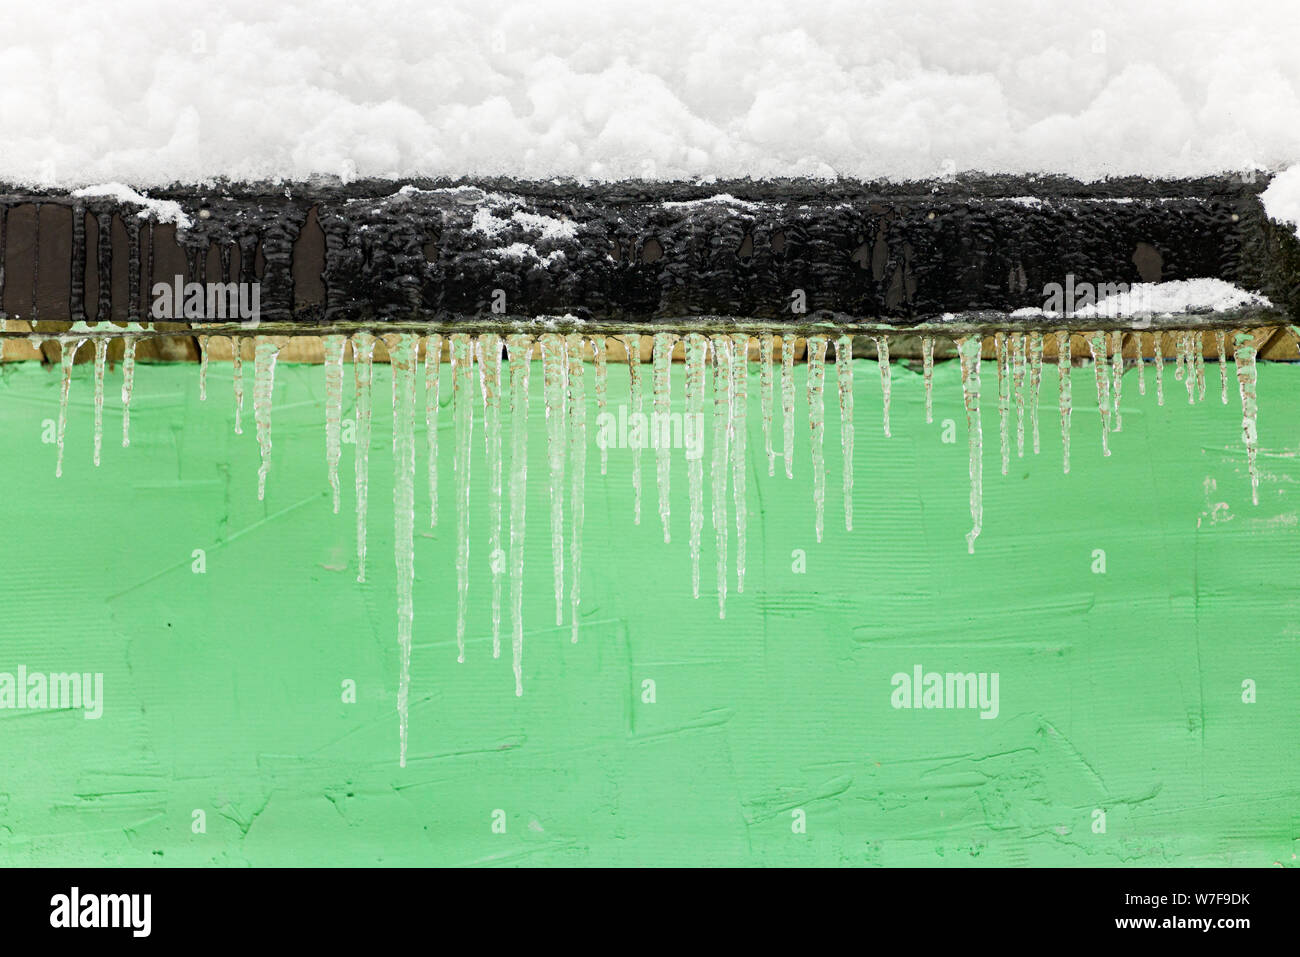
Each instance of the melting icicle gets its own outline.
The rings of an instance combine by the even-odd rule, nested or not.
[[[827,342],[823,336],[810,336],[807,341],[807,387],[811,436],[811,453],[814,478],[813,487],[816,541],[820,544],[823,536],[825,487],[825,469],[823,449],[824,431],[824,361]]]
[[[341,455],[341,434],[343,371],[342,365],[346,339],[340,333],[324,336],[324,361],[326,402],[325,411],[325,426],[327,475],[331,487],[334,513],[338,514],[340,507],[340,486],[338,467]]]
[[[1035,455],[1040,453],[1039,411],[1042,375],[1043,341],[1041,332],[1035,330],[1029,334],[1028,344],[1029,360],[1029,398],[1033,451]]]
[[[1072,404],[1071,357],[1071,340],[1069,332],[1057,331],[1056,337],[1058,356],[1058,377],[1059,399],[1063,453],[1063,473],[1069,474],[1070,469],[1070,449]]]
[[[200,334],[197,338],[200,355],[199,368],[199,393],[200,401],[206,401],[207,393],[207,377],[209,357],[209,336]]]
[[[123,410],[123,436],[122,443],[123,447],[130,447],[130,405],[132,397],[135,362],[136,341],[134,337],[129,336],[124,339],[123,381],[121,395]]]
[[[743,593],[746,568],[747,530],[748,515],[746,470],[747,466],[747,413],[749,360],[748,335],[735,335],[733,339],[732,368],[733,381],[732,392],[730,436],[732,467],[733,496],[737,537],[736,565],[737,573],[737,594]]]
[[[437,526],[438,496],[438,431],[440,374],[443,339],[442,334],[433,334],[425,338],[425,419],[428,468],[428,483],[430,502],[430,527]]]
[[[995,348],[998,377],[998,400],[1001,446],[1001,471],[1004,476],[1008,474],[1010,453],[1009,438],[1009,410],[1010,400],[1009,349],[1006,335],[1000,332],[995,334]]]
[[[1112,355],[1113,412],[1112,419],[1112,431],[1117,432],[1122,431],[1121,400],[1124,361],[1123,356],[1123,332],[1114,330],[1110,335],[1110,347]]]
[[[768,460],[769,477],[775,475],[775,453],[772,440],[773,408],[773,373],[774,335],[764,334],[759,337],[760,341],[760,377],[761,409],[766,453]]]
[[[957,341],[961,365],[961,374],[968,429],[970,493],[969,498],[972,528],[966,536],[969,554],[973,554],[975,542],[982,530],[982,425],[980,417],[980,367],[982,344],[979,337],[964,337]]]
[[[1226,351],[1226,333],[1222,330],[1215,330],[1215,345],[1221,380],[1221,403],[1226,405],[1228,401],[1228,379]]]
[[[630,374],[629,389],[630,419],[636,423],[641,420],[642,404],[640,343],[640,334],[629,334],[624,337]],[[632,439],[630,443],[632,454],[632,474],[634,497],[634,524],[639,525],[641,513],[641,470],[640,466],[641,442]]]
[[[926,418],[926,424],[933,423],[932,391],[934,356],[934,338],[928,337],[922,337],[923,366]]]
[[[1253,336],[1246,334],[1237,334],[1234,339],[1235,350],[1234,356],[1242,408],[1242,434],[1247,453],[1248,468],[1251,482],[1253,504],[1258,505],[1259,475],[1257,465],[1257,416],[1258,412],[1256,354]]]
[[[1152,335],[1153,345],[1153,358],[1156,372],[1157,402],[1159,406],[1163,406],[1164,402],[1163,375],[1164,366],[1163,345],[1163,333],[1155,331]]]
[[[468,334],[456,333],[451,336],[451,367],[453,386],[453,417],[455,432],[454,470],[456,483],[456,506],[458,521],[457,550],[457,634],[458,662],[463,663],[465,659],[465,630],[468,605],[469,571],[469,508],[471,488],[470,480],[473,422],[473,344]]]
[[[1145,396],[1146,391],[1145,367],[1143,337],[1140,332],[1134,335],[1137,368],[1138,372],[1138,381],[1139,395]]]
[[[607,348],[606,337],[602,335],[593,335],[592,340],[595,380],[595,390],[598,414],[598,422],[603,420],[607,405]],[[607,443],[601,443],[600,456],[600,475],[607,475],[608,450]]]
[[[579,623],[580,585],[585,496],[586,442],[586,401],[584,375],[582,336],[570,333],[566,339],[569,421],[568,437],[569,443],[569,464],[571,480],[570,584],[571,642],[576,643],[578,639]]]
[[[707,341],[703,335],[693,333],[685,336],[685,399],[686,403],[685,440],[687,455],[690,503],[690,550],[692,566],[692,584],[693,596],[698,599],[700,594],[700,554],[703,523],[703,470],[702,466],[703,436],[704,366],[707,354]],[[772,357],[769,336],[768,358]],[[769,383],[770,387],[770,364],[769,360]]]
[[[95,341],[93,437],[93,462],[97,468],[100,464],[101,457],[103,406],[104,402],[104,381],[108,339],[101,335]]]
[[[793,466],[795,423],[794,419],[795,405],[795,385],[793,368],[795,345],[795,337],[782,335],[782,403],[785,470],[788,479],[793,479]]]
[[[671,409],[671,360],[675,337],[668,333],[659,333],[654,336],[652,358],[653,419],[650,431],[652,444],[656,449],[658,509],[663,529],[664,543],[670,543],[670,500],[671,440],[669,429]]]
[[[1012,362],[1012,390],[1015,396],[1017,433],[1017,458],[1023,458],[1025,445],[1025,413],[1026,397],[1025,393],[1027,365],[1027,337],[1023,334],[1013,334],[1011,338]]]
[[[512,422],[512,449],[509,486],[510,510],[510,563],[512,622],[512,654],[516,696],[522,695],[523,620],[522,615],[524,540],[525,528],[529,394],[532,342],[528,336],[516,334],[507,338],[510,369]]]
[[[76,353],[86,338],[59,337],[61,349],[62,380],[59,413],[57,427],[57,438],[56,477],[61,477],[65,435],[72,370]]]
[[[1192,332],[1189,336],[1194,352],[1197,392],[1197,401],[1204,401],[1206,388],[1205,375],[1204,348],[1203,335]]]
[[[270,464],[271,442],[271,419],[275,366],[280,347],[268,337],[260,336],[256,338],[254,393],[254,410],[258,442],[261,455],[261,463],[258,474],[258,501],[264,500],[266,479]]]
[[[1110,387],[1108,373],[1105,336],[1102,332],[1094,332],[1089,339],[1089,345],[1093,360],[1098,405],[1101,422],[1101,432],[1103,456],[1110,456],[1110,451],[1108,442],[1110,427]]]
[[[564,574],[563,495],[565,460],[565,414],[567,353],[563,339],[559,334],[548,333],[541,336],[544,382],[543,380],[549,466],[550,470],[549,488],[551,512],[551,528],[556,626],[561,625],[563,620],[563,578]]]
[[[1184,372],[1184,377],[1188,395],[1188,404],[1194,404],[1196,383],[1194,374],[1195,366],[1193,340],[1195,333],[1191,331],[1180,332],[1181,343],[1180,348],[1181,362]]]
[[[852,344],[852,336],[842,335],[836,340],[836,368],[841,420],[842,474],[845,531],[852,531],[853,510],[854,462],[854,427],[853,414],[854,410]]]
[[[484,411],[484,435],[489,483],[489,554],[492,577],[492,649],[494,659],[500,656],[500,635],[502,580],[506,562],[505,554],[501,546],[502,534],[502,451],[500,423],[501,371],[500,367],[501,343],[497,334],[484,334],[476,342]]]
[[[731,415],[731,391],[732,385],[731,362],[732,344],[730,339],[723,335],[712,339],[714,361],[712,375],[714,406],[714,426],[711,468],[711,523],[715,532],[718,606],[720,619],[725,618],[727,586],[727,545],[728,541],[727,484],[729,465],[729,435]]]
[[[232,372],[235,403],[234,434],[242,434],[242,424],[241,420],[244,402],[244,396],[242,370],[242,337],[235,336],[231,338],[232,350]]]
[[[394,513],[398,638],[400,660],[397,705],[399,720],[399,766],[404,767],[406,762],[409,707],[410,668],[413,624],[414,544],[414,522],[416,367],[418,362],[419,340],[416,335],[403,334],[390,341],[390,358],[393,380],[393,413]]]
[[[888,337],[881,336],[874,339],[877,349],[877,359],[881,380],[883,407],[883,430],[886,437],[891,437],[890,424],[891,390],[891,372]]]
[[[375,343],[374,335],[363,332],[352,337],[353,365],[356,392],[355,405],[356,428],[355,479],[355,505],[358,569],[357,582],[366,582],[368,479],[372,410],[373,354]]]

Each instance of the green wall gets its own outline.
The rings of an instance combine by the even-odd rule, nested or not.
[[[344,446],[342,514],[333,515],[325,475],[321,367],[281,365],[275,387],[273,460],[265,503],[257,502],[250,361],[244,435],[234,436],[229,365],[213,365],[201,404],[195,366],[139,366],[129,449],[120,448],[120,369],[109,373],[103,466],[91,466],[91,370],[77,367],[62,480],[42,421],[57,417],[58,373],[27,362],[5,365],[0,390],[0,472],[6,492],[0,670],[104,672],[105,714],[95,721],[73,711],[0,711],[0,864],[334,865],[458,864],[1295,865],[1300,826],[1300,492],[1295,428],[1300,419],[1300,368],[1261,368],[1261,505],[1251,507],[1236,394],[1222,407],[1212,365],[1206,403],[1191,408],[1168,366],[1166,407],[1126,376],[1124,428],[1102,459],[1091,368],[1076,369],[1072,474],[1061,475],[1055,369],[1044,373],[1042,448],[999,476],[997,408],[985,407],[985,532],[968,556],[967,443],[955,362],[936,369],[935,423],[924,425],[921,377],[895,364],[891,440],[882,437],[876,364],[857,362],[856,523],[843,531],[835,373],[828,370],[826,539],[815,543],[806,427],[798,430],[795,480],[766,476],[755,373],[750,382],[749,560],[746,588],[717,620],[707,512],[700,600],[690,598],[686,463],[679,451],[673,460],[673,544],[663,545],[656,516],[653,454],[644,455],[643,523],[631,525],[630,451],[611,450],[607,478],[589,452],[581,642],[554,626],[540,363],[532,378],[524,697],[514,697],[507,634],[503,659],[491,659],[483,430],[475,433],[468,660],[456,664],[451,408],[442,416],[441,525],[428,531],[423,486],[417,485],[416,594],[409,766],[398,768],[389,368],[376,368],[369,583],[355,583],[352,451]],[[919,664],[927,670],[1000,673],[1000,714],[992,721],[971,710],[895,710],[890,676]],[[626,396],[626,369],[611,369],[611,403]],[[357,682],[356,704],[341,701],[345,678]],[[206,812],[206,834],[192,833],[193,810]],[[943,443],[943,420],[956,420],[956,443]],[[206,573],[192,571],[194,549],[206,550]],[[1256,682],[1256,703],[1242,703],[1244,679]],[[505,811],[506,834],[493,833],[493,810]],[[794,550],[806,552],[807,573],[792,571]],[[655,703],[642,702],[643,680],[655,681]],[[675,408],[682,408],[681,366],[675,367]],[[1105,833],[1094,833],[1094,809],[1105,810]]]

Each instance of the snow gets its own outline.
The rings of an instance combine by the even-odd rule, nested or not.
[[[116,181],[142,189],[180,181],[495,175],[588,180],[802,176],[910,179],[961,172],[1059,172],[1088,180],[1118,174],[1183,176],[1249,168],[1279,169],[1300,161],[1300,19],[1286,0],[1264,0],[1245,11],[1220,2],[1092,0],[1067,5],[1025,0],[838,0],[809,4],[756,0],[629,2],[446,0],[440,3],[228,0],[217,17],[194,0],[138,0],[117,4],[56,0],[39,4],[6,4],[0,16],[0,58],[7,70],[0,92],[0,182],[64,187]]]
[[[160,223],[172,223],[183,229],[189,228],[193,223],[178,202],[152,199],[121,183],[108,183],[85,187],[73,191],[73,197],[91,198],[102,197],[112,198],[119,203],[138,205],[142,207],[137,215],[141,218],[151,219]]]
[[[1269,218],[1285,225],[1290,225],[1300,231],[1300,166],[1293,166],[1274,177],[1267,188],[1260,197]]]
[[[1248,307],[1269,308],[1272,304],[1267,297],[1250,292],[1218,278],[1198,278],[1154,283],[1136,283],[1096,302],[1071,308],[1068,300],[1064,301],[1068,315],[1076,319],[1106,318],[1212,312]],[[1011,318],[1031,318],[1052,316],[1055,312],[1033,307],[1014,310]],[[1079,279],[1076,290],[1084,284]]]

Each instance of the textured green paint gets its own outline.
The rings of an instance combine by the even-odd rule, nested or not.
[[[826,542],[814,543],[806,425],[797,430],[796,479],[766,476],[755,372],[751,380],[749,570],[745,595],[731,594],[725,622],[715,616],[712,533],[705,521],[701,600],[689,597],[687,470],[680,451],[673,461],[673,544],[660,541],[652,454],[644,457],[643,523],[631,526],[630,452],[611,450],[604,480],[594,447],[588,460],[582,639],[553,624],[540,366],[533,367],[524,696],[515,698],[508,656],[490,658],[483,431],[475,432],[472,607],[466,664],[456,665],[451,415],[443,414],[441,525],[430,534],[419,476],[410,766],[398,769],[389,369],[377,367],[369,584],[355,584],[350,445],[343,448],[343,514],[333,516],[324,470],[322,368],[284,365],[278,371],[268,498],[258,503],[249,362],[244,436],[232,435],[229,367],[214,365],[202,405],[194,366],[139,366],[129,449],[120,449],[120,371],[109,374],[103,467],[90,465],[90,369],[77,367],[63,480],[54,481],[54,447],[41,444],[41,420],[57,416],[58,375],[30,363],[5,366],[0,391],[0,471],[7,494],[0,669],[104,671],[106,708],[99,722],[71,713],[0,712],[0,864],[1169,864],[1295,865],[1300,829],[1300,533],[1297,444],[1300,368],[1261,368],[1261,506],[1251,508],[1237,401],[1221,407],[1213,364],[1205,404],[1190,408],[1168,365],[1164,409],[1126,377],[1124,427],[1102,460],[1091,368],[1075,370],[1073,474],[1061,475],[1054,369],[1044,371],[1043,450],[1000,477],[993,366],[985,364],[985,531],[969,557],[965,433],[955,362],[937,368],[934,425],[924,425],[920,376],[895,365],[891,440],[882,436],[875,364],[857,364],[856,531],[843,531],[834,371],[828,370]],[[928,670],[999,671],[1001,715],[892,709],[890,676],[920,663]],[[611,369],[611,403],[624,401],[626,370]],[[1240,702],[1244,678],[1258,682],[1258,704]],[[807,575],[791,573],[792,549],[807,551]],[[207,834],[191,834],[192,809],[207,811]],[[193,549],[207,549],[207,574],[191,573]],[[344,678],[358,682],[359,702],[340,702]],[[807,834],[791,833],[793,808],[806,810]],[[1106,550],[1107,575],[1090,573],[1095,548]],[[643,679],[656,681],[657,704],[640,703]],[[941,443],[944,419],[957,420],[957,444]],[[1108,812],[1106,834],[1090,830],[1095,807]],[[508,833],[492,834],[491,813],[506,811]]]

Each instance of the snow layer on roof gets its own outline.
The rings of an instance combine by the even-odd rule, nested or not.
[[[1074,284],[1067,290],[1056,289],[1058,298],[1053,300],[1045,291],[1045,299],[1052,302],[1051,308],[1025,308],[1016,310],[1010,314],[1018,318],[1048,317],[1063,314],[1070,318],[1087,319],[1216,312],[1248,307],[1267,308],[1273,305],[1267,297],[1242,289],[1221,279],[1208,277],[1152,283],[1119,284],[1118,290],[1090,285],[1086,301],[1076,307],[1068,298],[1079,301],[1082,284]],[[1095,294],[1102,297],[1093,302]]]
[[[490,175],[581,179],[807,176],[911,179],[961,171],[1014,172],[1054,171],[1088,179],[1120,174],[1193,175],[1245,168],[1278,168],[1300,160],[1300,19],[1291,0],[1263,0],[1244,8],[1216,0],[1085,0],[1068,4],[1031,0],[831,0],[815,4],[775,0],[551,2],[348,0],[229,0],[216,7],[187,0],[133,0],[114,4],[56,1],[4,4],[0,14],[0,180],[67,187],[114,180],[143,188],[177,181]]]

